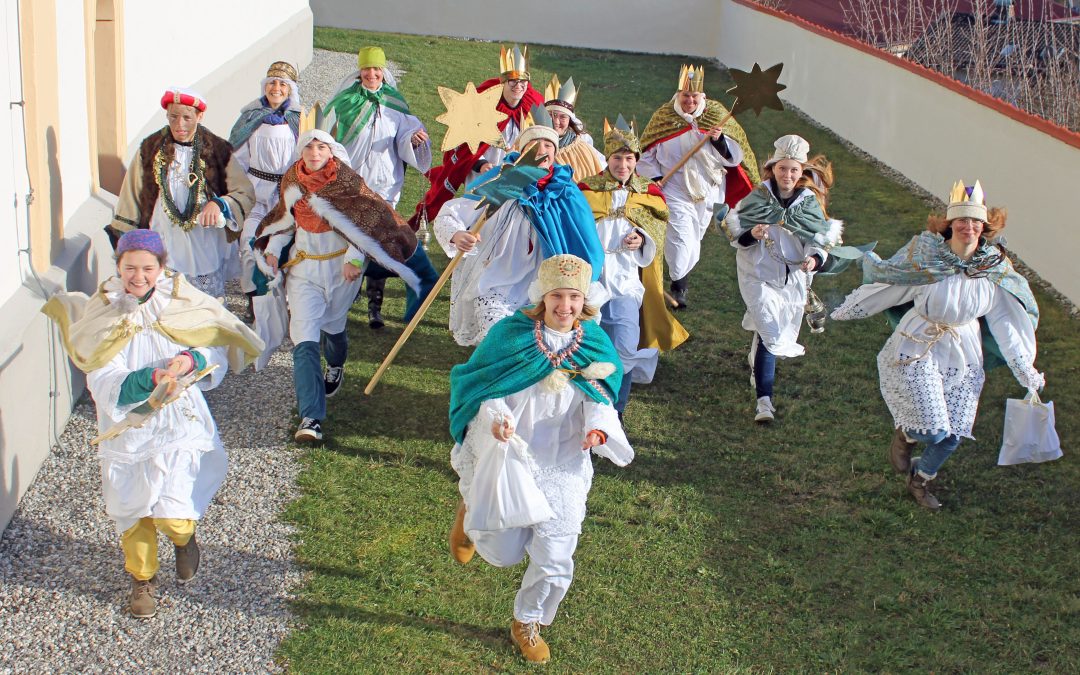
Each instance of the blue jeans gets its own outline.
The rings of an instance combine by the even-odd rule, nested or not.
[[[309,418],[321,421],[326,418],[326,402],[324,378],[321,363],[321,353],[325,355],[328,366],[341,367],[346,362],[348,342],[346,330],[333,335],[322,332],[321,337],[321,345],[312,341],[307,341],[296,344],[292,350],[295,387],[300,418]]]
[[[765,396],[772,397],[775,379],[775,372],[776,358],[766,347],[758,335],[754,364],[754,371],[756,395],[759,398]]]
[[[911,469],[912,474],[918,472],[924,479],[931,479],[935,478],[939,469],[960,444],[960,436],[940,431],[929,434],[920,433],[905,429],[904,432],[912,439],[927,444],[922,455],[912,460]]]
[[[624,369],[624,375],[619,392],[617,392],[618,398],[614,405],[617,412],[621,414],[627,405],[632,384],[631,374]],[[601,320],[601,327],[609,337],[614,345],[616,337],[615,334],[615,326],[602,317]]]
[[[418,244],[416,250],[405,263],[409,269],[416,273],[419,278],[421,292],[418,296],[410,287],[406,286],[406,309],[403,319],[406,323],[411,320],[432,290],[439,278],[439,274],[435,270],[426,254],[422,244]]]

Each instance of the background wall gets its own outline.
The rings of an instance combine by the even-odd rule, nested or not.
[[[531,6],[470,0],[431,7],[418,0],[402,0],[392,5],[366,1],[310,0],[317,25],[422,34],[432,34],[717,58],[726,65],[748,70],[755,61],[766,67],[783,61],[786,90],[780,95],[822,124],[943,199],[954,181],[981,179],[991,204],[1009,207],[1008,246],[1072,301],[1080,303],[1080,275],[1075,272],[1075,260],[1080,259],[1080,223],[1068,198],[1080,172],[1080,135],[1054,126],[954,82],[796,18],[741,0],[669,0],[661,5],[634,0],[591,0],[587,3],[558,0]]]

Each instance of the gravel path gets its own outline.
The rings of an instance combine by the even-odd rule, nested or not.
[[[289,590],[302,580],[302,572],[290,562],[295,531],[279,519],[283,508],[296,497],[297,453],[290,445],[294,405],[291,357],[286,344],[261,372],[230,373],[207,397],[229,455],[230,474],[197,530],[203,557],[198,577],[181,588],[175,581],[172,546],[161,536],[159,550],[162,566],[158,617],[136,621],[125,612],[129,584],[115,527],[105,514],[96,452],[88,443],[97,433],[93,404],[85,396],[0,539],[0,673],[85,672],[262,672],[282,670],[273,660],[277,646],[295,624],[288,608]],[[355,56],[319,51],[299,82],[306,101],[327,100],[342,77],[355,68]],[[233,286],[228,305],[242,316],[247,304]]]

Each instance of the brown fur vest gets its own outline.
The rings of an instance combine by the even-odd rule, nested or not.
[[[161,130],[149,136],[141,143],[138,158],[143,179],[138,191],[137,203],[140,215],[137,227],[146,229],[150,227],[150,221],[160,190],[154,175],[154,159],[159,149],[164,153],[167,162],[171,162],[176,144],[167,125]],[[226,168],[233,151],[228,142],[215,135],[200,124],[196,131],[201,147],[200,155],[205,163],[205,174],[206,184],[211,196],[223,196],[229,193],[226,181]],[[242,223],[244,214],[236,214]]]

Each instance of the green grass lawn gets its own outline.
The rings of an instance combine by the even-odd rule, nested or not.
[[[1065,459],[1044,465],[997,468],[1005,399],[1023,392],[1007,371],[990,374],[973,440],[964,442],[936,484],[946,508],[934,514],[917,507],[884,459],[892,424],[878,391],[875,357],[890,331],[884,318],[829,325],[824,335],[802,334],[807,356],[778,365],[776,424],[755,427],[745,358],[750,336],[742,328],[733,252],[721,235],[709,234],[691,284],[691,308],[679,316],[693,336],[681,349],[663,356],[653,385],[636,387],[627,411],[627,430],[639,456],[623,470],[599,459],[573,585],[555,624],[544,632],[554,654],[549,672],[789,672],[793,671],[1080,672],[1080,515],[1076,451],[1080,338],[1077,321],[1042,294],[1039,367],[1049,375],[1045,397],[1055,401]],[[281,647],[281,658],[298,672],[516,672],[529,670],[507,639],[513,598],[525,566],[496,570],[478,558],[463,568],[449,557],[445,541],[457,500],[447,427],[448,369],[468,356],[446,332],[447,302],[439,301],[370,398],[361,390],[400,332],[400,322],[373,333],[358,301],[349,329],[352,340],[346,387],[331,403],[327,445],[304,454],[303,495],[286,514],[299,528],[298,559],[312,572],[294,602],[302,625]],[[888,255],[923,226],[928,205],[845,150],[837,138],[793,114],[770,112],[741,119],[760,158],[781,134],[798,133],[834,161],[837,179],[829,211],[847,222],[849,243],[879,240],[878,251]],[[636,117],[639,129],[674,90],[681,58],[530,45],[533,81],[541,84],[554,72],[584,84],[578,110],[598,138],[603,117]],[[497,72],[498,44],[437,38],[316,29],[316,47],[347,51],[375,42],[408,71],[400,87],[438,143],[444,129],[432,119],[442,111],[434,85],[462,88]],[[833,307],[860,279],[854,270],[814,285]],[[412,171],[400,208],[408,214],[423,190],[422,179]],[[387,317],[401,317],[404,293],[400,281],[388,285]],[[728,103],[726,76],[714,68],[707,76],[707,91]]]

